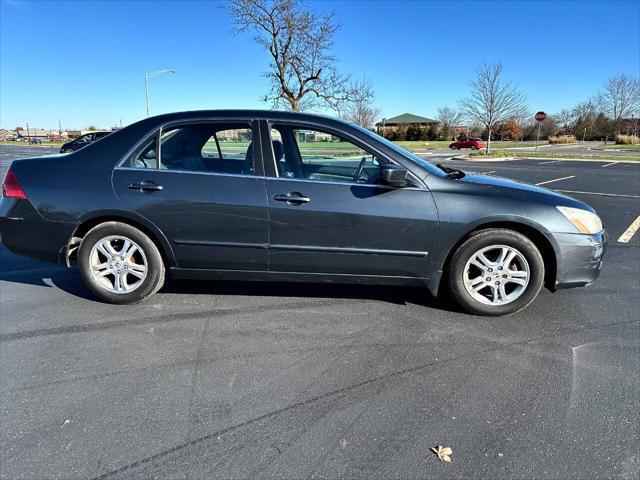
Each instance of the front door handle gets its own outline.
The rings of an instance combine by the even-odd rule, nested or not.
[[[276,201],[280,201],[285,202],[290,205],[299,205],[304,203],[308,203],[312,200],[310,198],[305,196],[298,192],[291,192],[284,194],[277,194],[272,198]]]
[[[146,180],[144,181],[131,183],[126,186],[130,189],[142,192],[152,192],[159,191],[163,190],[163,186],[159,185],[152,181]]]

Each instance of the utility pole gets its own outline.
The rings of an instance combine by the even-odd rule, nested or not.
[[[27,121],[26,124],[28,140],[28,144],[30,145],[31,144],[30,137],[29,125]]]
[[[583,134],[583,144],[585,141],[587,128],[585,126]]]

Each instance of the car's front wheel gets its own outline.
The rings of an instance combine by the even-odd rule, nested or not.
[[[163,260],[157,247],[147,235],[130,225],[119,222],[106,222],[95,227],[87,233],[83,239],[78,252],[78,264],[81,275],[89,290],[97,297],[105,302],[117,304],[130,304],[139,302],[159,290],[164,283],[165,271]]]
[[[504,229],[486,229],[478,232],[469,237],[455,252],[451,260],[448,274],[450,290],[457,301],[465,310],[473,314],[494,316],[511,314],[526,307],[537,297],[544,280],[544,261],[535,244],[525,236],[517,232]]]
[[[472,150],[477,150],[478,148],[477,146],[473,145],[471,147]]]

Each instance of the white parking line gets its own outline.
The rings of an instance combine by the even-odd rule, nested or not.
[[[612,162],[601,166],[601,168],[607,167],[613,165],[617,164],[619,162]]]
[[[613,197],[630,198],[640,198],[640,195],[617,194],[608,193],[594,192],[583,191],[563,190],[559,189],[554,191],[562,193],[584,194],[586,195],[609,196]]]
[[[562,160],[554,160],[552,161],[540,162],[539,165],[545,164],[549,164],[556,163],[560,162]]]
[[[628,243],[636,232],[640,229],[640,215],[635,220],[627,229],[618,239],[617,241],[621,243]]]
[[[575,175],[571,175],[573,176],[568,176],[555,179],[541,182],[540,183],[536,183],[537,186],[543,185],[555,182],[572,178],[575,178]]]
[[[497,172],[494,170],[493,171],[489,171],[483,173],[485,174],[492,174]]]

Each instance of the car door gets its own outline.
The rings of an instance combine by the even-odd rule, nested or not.
[[[116,194],[127,207],[144,217],[162,231],[172,246],[179,268],[199,269],[263,271],[267,270],[268,208],[259,143],[255,121],[203,121],[166,125],[143,142],[122,165],[114,170],[113,185]]]
[[[336,130],[311,128],[307,126],[274,122],[263,127],[270,132],[270,142],[263,140],[267,189],[270,212],[269,267],[271,271],[339,274],[373,276],[420,277],[426,276],[428,256],[435,243],[437,227],[437,213],[430,193],[424,188],[393,188],[379,184],[380,166],[390,160],[369,153],[364,145]]]

